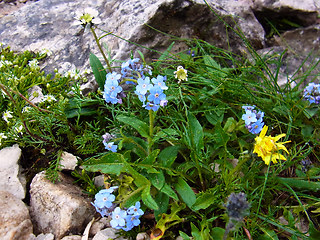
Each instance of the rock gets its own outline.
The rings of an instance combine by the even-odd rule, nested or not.
[[[0,152],[0,191],[5,191],[9,192],[19,199],[24,199],[25,197],[26,190],[25,189],[25,185],[22,185],[22,184],[19,178],[19,167],[18,162],[20,158],[21,154],[21,150],[18,145],[13,145],[15,146],[3,148]]]
[[[122,240],[126,240],[126,239],[120,236],[117,236],[117,234],[118,230],[111,228],[107,228],[105,229],[100,231],[94,236],[92,240],[102,240],[109,239]]]
[[[52,233],[44,234],[43,233],[39,234],[36,238],[35,236],[32,240],[54,240],[54,235]]]
[[[136,239],[137,240],[150,240],[150,236],[146,233],[145,232],[143,233],[138,233]]]
[[[29,238],[32,233],[33,228],[31,220],[29,214],[29,212],[25,204],[18,198],[12,194],[8,192],[4,191],[0,191],[0,239],[7,240],[29,240]]]
[[[81,240],[82,238],[82,236],[78,235],[74,235],[70,236],[66,236],[61,239],[62,240]]]
[[[203,0],[186,1],[170,0],[164,1],[152,1],[148,2],[147,6],[139,1],[134,1],[128,0],[122,1],[112,0],[105,10],[109,12],[110,18],[109,26],[117,26],[113,29],[107,29],[115,34],[138,44],[161,52],[165,51],[172,42],[172,36],[183,38],[194,38],[204,40],[218,47],[225,48],[237,53],[241,52],[244,47],[238,35],[230,29],[227,29],[228,33],[226,33],[226,27],[219,17],[228,23],[231,27],[235,26],[233,18],[241,26],[246,23],[245,28],[242,28],[243,33],[256,49],[264,47],[264,33],[263,29],[254,16],[250,8],[253,4],[251,0],[244,0],[245,4],[242,2],[232,1],[232,5],[226,0],[207,1],[212,8],[212,12]],[[148,59],[157,58],[158,54],[153,52],[149,52],[131,43],[123,41],[110,41],[110,45],[111,49],[116,51],[115,58],[124,60],[129,57],[130,51],[134,52],[137,48],[142,51]],[[188,49],[188,47],[183,41],[176,39],[176,43],[171,50],[172,53]],[[106,40],[111,39],[112,36],[107,36]],[[119,9],[123,10],[120,13]]]
[[[263,26],[268,33],[271,29],[270,25],[267,21],[271,22],[276,28],[278,31],[285,30],[290,30],[296,28],[295,25],[299,25],[302,27],[306,27],[317,23],[318,15],[320,12],[320,4],[318,0],[306,0],[302,1],[298,0],[272,0],[274,1],[266,0],[254,0],[253,10],[255,15],[259,21]],[[291,22],[291,25],[286,23]]]
[[[104,175],[100,174],[102,175],[99,175],[95,177],[94,176],[93,182],[94,180],[94,184],[96,187],[100,187],[105,188],[105,180]]]
[[[104,217],[102,218],[97,221],[93,223],[90,229],[89,235],[91,236],[95,236],[98,232],[106,228],[106,227],[110,227],[110,225],[106,217]]]
[[[83,31],[82,26],[77,27],[73,26],[75,10],[90,7],[96,8],[100,13],[99,17],[103,20],[100,28],[114,33],[105,37],[101,41],[108,45],[113,57],[124,60],[128,58],[131,50],[134,51],[138,48],[145,53],[148,60],[160,54],[151,52],[114,36],[116,35],[155,50],[164,51],[172,42],[170,34],[183,38],[196,38],[205,40],[219,47],[230,48],[234,51],[238,52],[244,47],[241,43],[240,39],[231,29],[227,35],[225,26],[218,16],[222,18],[234,28],[234,22],[230,16],[233,16],[241,27],[244,33],[255,48],[262,48],[264,44],[264,33],[262,28],[251,12],[252,0],[232,1],[222,0],[208,1],[215,12],[214,14],[202,0],[187,1],[175,0],[151,0],[147,1],[129,0],[92,0],[88,1],[70,0],[65,1],[55,0],[42,0],[27,4],[16,11],[0,18],[0,41],[11,46],[13,50],[21,51],[25,50],[40,51],[45,48],[50,50],[53,54],[39,64],[48,73],[54,73],[54,69],[58,66],[68,66],[83,71],[90,68],[88,59],[90,52],[100,55],[90,31]],[[179,51],[189,48],[184,42],[177,40],[171,51]],[[96,31],[99,36],[106,33],[98,30]],[[163,34],[153,29],[153,27],[165,33]],[[151,28],[144,24],[148,24]]]
[[[77,165],[78,160],[77,157],[67,152],[63,152],[61,156],[60,165],[62,170],[75,170],[75,168]]]
[[[278,83],[281,86],[289,82],[291,83],[291,87],[294,87],[300,80],[304,73],[308,72],[310,67],[319,61],[320,49],[320,24],[305,28],[301,28],[285,32],[281,37],[275,37],[278,46],[262,49],[257,51],[263,59],[271,58],[276,61],[279,61],[280,57],[282,63],[279,68]],[[304,82],[300,87],[305,87],[310,81],[314,81],[314,77],[319,71],[319,66],[310,72],[307,77],[303,77]],[[271,70],[271,72],[276,72],[278,67],[276,64],[268,64],[268,66]],[[285,51],[285,54],[281,54]]]
[[[61,238],[69,233],[78,234],[83,232],[86,225],[92,218],[95,212],[95,210],[87,196],[83,194],[81,189],[73,184],[73,180],[61,173],[60,175],[60,181],[56,183],[51,182],[45,178],[45,173],[41,172],[34,177],[30,186],[30,214],[35,227],[35,233],[53,233],[57,239]]]

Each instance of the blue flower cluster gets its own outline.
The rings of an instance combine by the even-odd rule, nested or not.
[[[112,202],[115,200],[115,196],[111,193],[118,187],[110,187],[112,188],[101,190],[96,194],[94,203],[91,204],[96,208],[96,211],[100,213],[102,217],[111,215],[111,219],[110,224],[112,228],[118,229],[122,229],[125,231],[130,231],[134,227],[139,225],[140,221],[139,219],[144,213],[140,208],[140,202],[137,202],[126,210],[123,210],[119,207],[115,207],[115,204]]]
[[[249,132],[255,134],[259,134],[261,131],[264,125],[263,118],[264,116],[264,112],[259,111],[258,113],[255,109],[254,111],[255,106],[244,106],[242,107],[245,111],[245,114],[242,115],[242,119],[245,121],[245,125]]]
[[[109,188],[100,190],[95,196],[95,200],[92,204],[96,209],[96,211],[100,213],[102,217],[110,215],[110,209],[111,209],[113,205],[113,201],[115,200],[115,195],[112,194],[114,190],[118,188],[119,187],[111,187]]]
[[[122,78],[127,79],[132,79],[136,80],[140,78],[144,78],[146,74],[147,74],[151,75],[152,73],[151,68],[148,66],[144,66],[144,65],[140,63],[140,59],[138,58],[133,58],[135,59],[131,59],[126,62],[122,63],[121,68],[121,70]],[[125,83],[130,84],[134,84],[136,83],[132,81],[128,81]]]
[[[121,74],[115,73],[117,72],[111,72],[113,73],[109,73],[106,75],[106,79],[104,87],[104,91],[103,95],[106,102],[109,103],[115,104],[120,103],[122,103],[122,98],[126,96],[125,95],[123,92],[123,89],[120,85],[119,87],[119,82],[121,78]]]
[[[304,91],[303,95],[305,99],[311,103],[319,104],[320,102],[320,84],[310,83],[309,83],[307,87],[304,90]]]
[[[139,58],[135,58],[121,64],[121,74],[114,72],[106,74],[106,81],[104,87],[104,98],[107,103],[117,104],[118,103],[122,103],[122,99],[126,96],[120,83],[124,82],[127,84],[131,84],[136,85],[135,93],[143,104],[142,106],[148,110],[157,111],[160,106],[166,106],[167,104],[166,95],[162,92],[168,89],[165,83],[167,77],[159,75],[155,78],[150,79],[148,75],[152,76],[152,72],[149,66],[145,66],[141,63]],[[114,152],[115,145],[106,145],[106,148]]]
[[[143,107],[144,107],[148,110],[158,111],[156,110],[158,110],[160,106],[166,106],[167,104],[166,96],[163,92],[163,90],[167,90],[168,88],[165,83],[167,77],[159,75],[158,74],[157,78],[152,78],[151,81],[149,77],[141,78],[137,80],[138,86],[137,84],[135,92],[138,96],[139,100],[143,103]]]

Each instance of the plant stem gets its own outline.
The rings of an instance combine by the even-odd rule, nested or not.
[[[269,169],[270,169],[271,161],[270,162],[268,165],[267,174],[266,172],[265,179],[261,195],[259,200],[258,209],[257,207],[257,212],[256,214],[258,215],[260,209],[262,198],[264,194],[264,192],[266,185],[268,177]]]
[[[105,54],[104,53],[102,48],[99,42],[99,40],[97,36],[93,27],[90,27],[92,33],[94,37],[98,47],[107,65],[108,71],[111,72],[111,66]]]
[[[148,145],[148,155],[150,155],[152,150],[152,141],[153,137],[154,123],[154,115],[153,110],[150,109],[149,112],[149,130]]]

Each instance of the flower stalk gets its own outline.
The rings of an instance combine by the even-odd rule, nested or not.
[[[107,65],[107,68],[110,73],[111,71],[111,66],[108,59],[107,58],[102,48],[98,38],[95,32],[94,27],[91,26],[90,29],[93,35],[99,49]]]

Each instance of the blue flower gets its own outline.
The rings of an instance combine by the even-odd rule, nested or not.
[[[245,114],[242,115],[242,119],[244,120],[246,125],[248,125],[253,122],[256,122],[257,121],[256,114],[248,110],[247,110]]]
[[[263,121],[262,123],[262,118],[260,118],[260,119],[250,125],[250,129],[249,132],[255,134],[259,134],[261,131],[264,125]]]
[[[160,104],[161,99],[162,100],[165,100],[166,96],[163,92],[163,90],[157,85],[155,86],[154,86],[149,90],[150,94],[147,99],[149,99],[147,100],[154,103],[152,104]]]
[[[150,110],[157,111],[159,109],[160,105],[155,104],[148,102],[147,104],[142,107],[145,107],[145,109]]]
[[[99,208],[105,208],[103,207],[109,208],[111,207],[114,200],[115,200],[115,196],[109,192],[112,190],[105,189],[100,191],[95,195],[95,199],[94,204]]]
[[[101,214],[102,217],[109,215],[109,208],[111,208],[115,199],[115,196],[112,194],[111,193],[117,188],[119,187],[115,186],[115,187],[111,187],[108,189],[103,189],[98,192],[95,196],[95,199],[94,203],[91,203],[95,208],[97,212]]]
[[[137,81],[138,85],[136,87],[136,93],[138,93],[144,95],[146,94],[148,90],[150,90],[153,86],[150,82],[150,78],[148,77],[143,78],[145,79],[139,78]]]
[[[138,215],[140,216],[144,214],[144,213],[140,208],[140,203],[141,202],[137,201],[134,206],[129,207],[129,209],[127,211],[128,214],[133,215]]]
[[[114,146],[114,142],[108,142],[110,143],[103,142],[104,146],[105,144],[105,149],[106,149],[113,152],[117,152],[117,147],[119,146],[115,145]]]
[[[166,76],[164,76],[158,75],[157,78],[152,78],[152,80],[153,84],[157,85],[163,90],[167,90],[168,88],[165,83],[166,79]]]
[[[242,106],[243,109],[245,109],[245,114],[242,115],[242,119],[245,121],[245,125],[247,129],[248,129],[250,133],[256,134],[260,133],[264,125],[263,121],[264,113],[265,112],[254,110],[255,106]]]
[[[106,75],[106,79],[104,87],[104,98],[107,103],[111,103],[114,104],[118,103],[120,99],[118,99],[119,94],[121,93],[123,89],[122,88],[119,84],[118,80],[121,78],[121,75],[116,73],[117,72],[111,72],[113,73],[109,73]]]
[[[127,213],[126,211],[122,210],[118,207],[116,207],[114,211],[112,213],[112,220],[110,222],[111,227],[118,229],[119,229],[125,226],[126,225],[126,221]]]
[[[303,97],[312,104],[312,103],[319,104],[320,102],[320,84],[310,83],[309,83],[307,87],[304,90],[304,92]]]
[[[139,58],[133,58],[135,59],[131,59],[126,62],[122,63],[121,68],[121,73],[123,78],[131,79],[135,79],[136,80],[140,78],[144,78],[146,73],[147,74],[151,75],[152,74],[151,70],[149,66],[145,66],[141,63]],[[132,81],[128,81],[125,83],[130,84],[136,84]]]
[[[130,231],[133,227],[138,226],[140,224],[140,220],[139,219],[140,215],[127,215],[126,220],[125,218],[126,222],[126,226],[122,228],[122,229],[126,231]]]

